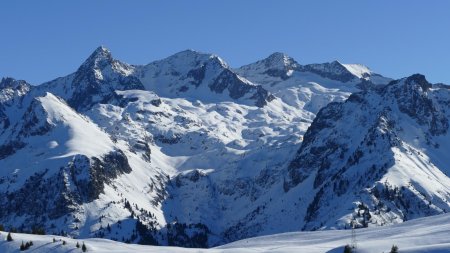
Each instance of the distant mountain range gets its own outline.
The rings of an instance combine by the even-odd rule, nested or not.
[[[450,90],[446,84],[431,84],[420,73],[397,80],[374,73],[364,65],[335,62],[303,65],[283,53],[275,53],[260,61],[234,69],[218,56],[189,50],[143,66],[127,64],[113,58],[108,49],[99,46],[74,73],[36,86],[11,78],[2,78],[0,85],[0,224],[23,232],[40,229],[53,234],[67,234],[75,238],[99,237],[134,243],[191,247],[210,247],[249,237],[301,230],[344,229],[354,224],[358,227],[383,226],[421,217],[444,213],[450,210],[450,159],[446,152],[450,149],[449,121],[450,115]]]

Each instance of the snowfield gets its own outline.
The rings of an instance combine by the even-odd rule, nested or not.
[[[334,253],[343,252],[343,246],[351,243],[351,230],[330,230],[328,231],[304,232],[287,233],[246,239],[212,249],[195,249],[161,246],[149,246],[126,244],[104,239],[83,239],[77,240],[58,236],[44,235],[12,234],[13,242],[6,242],[7,232],[0,232],[0,252],[6,253],[19,252],[19,248],[22,241],[26,242],[32,240],[33,246],[27,251],[37,253],[53,252],[57,253],[70,252],[82,252],[75,247],[77,242],[81,245],[85,243],[87,247],[87,252],[116,252],[120,253],[135,252],[165,252],[169,253],[176,252],[198,253],[203,252],[208,253],[261,252],[285,252]],[[396,225],[356,230],[357,253],[372,253],[389,252],[393,244],[399,247],[401,253],[450,253],[450,214],[445,214],[415,220]],[[61,240],[65,240],[67,245],[63,245]],[[55,237],[56,242],[52,243]]]

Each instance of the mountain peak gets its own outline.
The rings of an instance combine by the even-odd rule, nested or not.
[[[192,55],[205,54],[205,53],[192,49],[188,48],[190,49],[183,50],[175,54],[176,55],[180,54],[181,55]]]
[[[266,75],[284,80],[288,79],[292,74],[293,72],[301,67],[293,58],[281,52],[275,52],[270,55],[266,58],[257,61],[257,62],[242,66],[238,70],[239,73],[245,76],[250,72],[258,73],[264,75]]]
[[[332,65],[338,65],[343,66],[343,65],[340,61],[336,60],[333,61],[329,63]]]
[[[338,60],[334,60],[328,63],[328,67],[331,69],[338,69],[343,71],[347,71],[352,72],[350,71],[349,71],[347,67],[344,65],[347,65],[342,63]],[[327,65],[327,63],[323,63],[326,65]]]
[[[367,66],[360,64],[340,64],[343,66],[351,73],[359,78],[363,78],[371,75],[372,73],[372,72]]]
[[[403,92],[408,91],[413,91],[420,92],[420,93],[428,91],[433,85],[427,81],[425,76],[421,74],[413,74],[413,75],[396,80],[392,81],[386,88],[393,87],[395,87],[394,90],[399,90]]]
[[[26,81],[22,80],[17,80],[11,77],[3,77],[0,81],[0,89],[7,88],[13,88],[17,89],[18,87],[23,85],[25,86],[29,86],[29,85]]]
[[[344,82],[348,82],[353,80],[357,77],[342,64],[338,61],[336,60],[331,62],[319,64],[312,64],[304,65],[302,69],[305,71],[311,72],[326,78],[338,81]]]
[[[111,53],[107,48],[103,46],[99,46],[99,47],[94,50],[94,51],[87,59],[82,65],[82,67],[96,67],[99,65],[104,65],[113,61],[113,58]]]
[[[78,83],[82,79],[87,75],[92,75],[90,81],[95,83],[95,79],[104,79],[103,73],[106,69],[113,70],[111,71],[121,75],[128,76],[133,72],[134,68],[127,64],[114,59],[111,53],[107,48],[103,46],[99,46],[83,63],[78,69],[76,73],[76,78]]]
[[[206,53],[191,49],[187,49],[182,51],[181,51],[171,56],[168,57],[171,58],[173,57],[178,58],[191,58],[206,57],[208,58],[215,55],[207,53]]]
[[[278,60],[282,59],[284,60],[285,58],[289,58],[289,56],[282,52],[275,52],[273,53],[266,58],[269,59]]]
[[[177,67],[188,66],[192,67],[196,66],[200,66],[210,61],[215,62],[220,66],[224,68],[228,68],[228,64],[222,59],[218,56],[214,54],[202,52],[190,49],[187,49],[174,54],[162,60],[156,61],[159,63],[168,64],[172,66],[179,66]]]
[[[8,77],[3,77],[0,81],[0,88],[8,87],[9,86],[16,81],[14,78]]]
[[[422,91],[426,91],[433,86],[432,85],[432,84],[427,81],[425,76],[421,74],[414,74],[406,78],[405,82],[406,84],[415,85],[419,85],[422,89]]]
[[[111,55],[111,54],[110,50],[102,45],[98,47],[97,47],[93,53],[93,55],[103,55],[108,54],[106,55]]]
[[[290,68],[290,69],[294,68],[298,66],[298,63],[291,57],[284,53],[280,52],[275,52],[270,55],[270,56],[263,60],[265,64],[266,67],[271,68],[277,68],[281,69]]]

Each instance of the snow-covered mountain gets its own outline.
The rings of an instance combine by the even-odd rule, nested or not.
[[[349,220],[357,220],[360,226],[365,226],[369,223],[379,225],[401,222],[406,220],[445,212],[449,211],[450,191],[448,159],[446,153],[450,140],[448,133],[450,111],[449,104],[450,94],[448,89],[434,88],[422,75],[418,74],[390,83],[386,86],[360,93],[353,94],[343,103],[331,103],[320,111],[305,135],[303,143],[295,158],[289,166],[289,178],[285,186],[286,191],[311,181],[314,200],[309,204],[305,220],[305,230],[318,229],[325,226],[347,227]],[[352,207],[357,199],[358,207],[353,214],[344,209],[335,209],[336,205]]]
[[[151,63],[147,65],[136,68],[136,76],[144,83],[147,90],[155,91],[161,96],[169,98],[177,98],[182,97],[193,101],[198,100],[209,103],[233,100],[242,103],[262,107],[275,98],[259,85],[253,83],[231,70],[227,64],[220,57],[210,54],[201,53],[191,50],[185,50],[165,59]]]
[[[378,226],[449,211],[449,180],[445,157],[447,139],[449,90],[441,85],[433,87],[420,74],[396,81],[374,73],[363,65],[332,63],[301,65],[286,54],[276,53],[258,62],[234,69],[218,56],[189,50],[143,66],[130,65],[116,60],[106,48],[100,46],[74,73],[37,86],[9,78],[2,79],[0,89],[0,225],[25,231],[40,227],[49,233],[64,233],[76,238],[99,237],[135,243],[200,247],[209,247],[249,237],[292,231],[348,227],[353,220],[364,226]]]

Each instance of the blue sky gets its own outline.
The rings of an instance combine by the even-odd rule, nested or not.
[[[194,1],[123,0],[29,1],[0,1],[0,76],[10,76],[37,84],[73,72],[98,45],[106,45],[116,58],[132,64],[145,64],[188,48],[218,54],[234,67],[261,59],[276,51],[285,52],[303,64],[338,60],[344,63],[361,63],[384,75],[397,78],[416,73],[424,73],[430,81],[450,83],[450,1],[388,0],[375,1],[355,0],[316,0],[312,1],[232,0],[223,1],[203,0]]]

